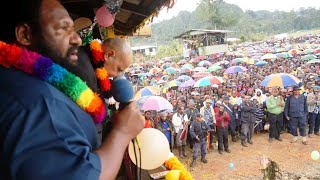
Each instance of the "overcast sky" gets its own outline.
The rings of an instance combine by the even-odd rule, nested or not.
[[[247,10],[265,10],[272,11],[276,10],[285,11],[289,11],[293,9],[298,9],[302,7],[306,7],[304,8],[311,7],[320,8],[320,0],[223,0],[226,2],[240,6],[244,11]],[[163,9],[155,20],[154,22],[158,22],[162,20],[169,19],[177,15],[180,11],[184,10],[191,11],[189,12],[194,11],[200,1],[201,0],[176,0],[176,4],[174,5],[172,9],[166,10],[168,9]]]

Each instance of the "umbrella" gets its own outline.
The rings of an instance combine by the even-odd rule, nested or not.
[[[320,63],[320,59],[315,59],[308,61],[307,64],[318,63]]]
[[[202,60],[204,61],[200,61],[198,64],[198,66],[211,66],[212,64],[212,63],[206,60]]]
[[[191,79],[191,80],[186,81],[182,83],[179,87],[180,88],[186,88],[194,86],[194,85],[196,82],[195,81]]]
[[[236,58],[232,60],[232,62],[233,64],[238,63],[244,62],[244,58]]]
[[[164,70],[169,74],[175,74],[176,70],[175,68],[171,67],[167,68]]]
[[[149,110],[161,111],[165,110],[169,110],[173,109],[173,107],[170,102],[166,99],[160,96],[146,96],[137,100],[137,102],[136,102],[139,109],[142,110],[146,111]]]
[[[182,69],[180,72],[180,74],[185,74],[191,72],[191,70],[186,68],[187,69]]]
[[[182,84],[180,83],[182,82],[175,80],[171,81],[170,81],[165,84],[164,88],[168,89],[173,87],[177,87]]]
[[[320,53],[320,48],[318,48],[314,50],[315,55],[316,53]]]
[[[181,67],[182,71],[184,69],[190,69],[190,70],[194,69],[194,66],[193,65],[188,63],[189,64],[185,64]]]
[[[312,49],[307,49],[303,51],[308,54],[313,54],[314,52],[314,50]]]
[[[285,58],[285,59],[293,57],[292,54],[291,54],[287,52],[281,52],[283,53],[278,53],[275,55],[279,58]]]
[[[214,65],[210,67],[209,67],[207,71],[209,72],[218,71],[222,69],[222,67],[218,65]]]
[[[191,71],[198,72],[203,72],[207,71],[207,68],[203,67],[197,67],[195,68]]]
[[[208,72],[197,72],[199,73],[195,73],[192,77],[196,78],[200,78],[204,77],[213,76]]]
[[[242,66],[232,66],[230,67],[223,73],[228,74],[240,72],[247,71],[247,68]]]
[[[256,63],[255,62],[255,66],[263,66],[269,63],[265,61],[260,61]]]
[[[155,67],[155,68],[150,69],[149,73],[152,74],[158,73],[163,71],[159,68]]]
[[[176,80],[183,82],[187,81],[191,79],[191,80],[193,79],[189,76],[185,75],[180,75],[182,76],[179,76]]]
[[[169,76],[167,75],[163,75],[160,79],[165,81],[165,80],[169,79]]]
[[[300,52],[300,50],[296,49],[292,49],[287,52],[293,55],[299,54]]]
[[[260,61],[256,59],[252,59],[252,58],[248,60],[247,59],[246,63],[251,64],[255,64]]]
[[[309,55],[311,54],[307,55],[306,55],[302,57],[302,60],[308,61],[309,60],[315,59],[318,57],[314,55]]]
[[[155,84],[159,85],[165,83],[167,81],[161,80],[160,80]]]
[[[205,77],[200,79],[195,83],[194,87],[201,87],[210,86],[216,84],[221,84],[223,82],[222,78],[214,76],[210,76],[212,77]]]
[[[262,60],[271,59],[275,59],[278,57],[276,55],[272,54],[266,54],[262,56],[261,59]]]
[[[141,89],[135,94],[134,99],[135,100],[137,100],[142,97],[145,96],[158,95],[161,91],[161,89],[157,87],[153,86],[147,86]]]
[[[282,88],[291,86],[296,85],[298,85],[300,81],[298,78],[290,74],[284,73],[279,73],[275,74],[272,74],[266,77],[265,78],[261,83],[260,85],[266,87],[280,87]]]

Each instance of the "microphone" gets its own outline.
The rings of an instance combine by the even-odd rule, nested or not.
[[[119,108],[120,110],[124,108],[127,104],[128,105],[133,98],[134,94],[133,88],[130,82],[123,76],[119,76],[114,79],[112,83],[111,94],[112,92],[113,97],[116,101],[120,103]]]

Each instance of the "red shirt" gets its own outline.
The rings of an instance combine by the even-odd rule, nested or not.
[[[230,117],[228,113],[226,112],[225,111],[223,115],[219,115],[221,114],[219,112],[215,114],[216,122],[216,126],[219,127],[228,127],[228,124],[230,120]]]

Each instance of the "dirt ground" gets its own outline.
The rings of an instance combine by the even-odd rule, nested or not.
[[[320,160],[316,161],[311,159],[311,152],[315,150],[320,151],[320,136],[313,136],[312,138],[308,138],[308,145],[303,145],[300,137],[298,142],[292,144],[290,141],[292,137],[290,134],[286,133],[282,134],[282,142],[276,140],[271,143],[268,142],[268,133],[264,133],[260,134],[254,134],[253,140],[254,144],[248,144],[249,147],[245,147],[241,146],[240,141],[236,142],[232,142],[229,135],[229,143],[231,154],[224,152],[221,156],[218,152],[216,146],[213,151],[209,152],[206,157],[209,162],[206,164],[200,162],[200,157],[198,158],[196,166],[193,168],[189,168],[192,158],[192,150],[188,148],[188,154],[189,158],[180,160],[190,171],[196,180],[213,180],[217,179],[222,180],[263,180],[263,174],[261,171],[262,166],[260,163],[260,159],[265,156],[273,161],[277,162],[282,172],[282,179],[292,180],[307,178],[305,179],[320,180]],[[232,169],[228,167],[230,163],[234,163],[234,168]],[[176,148],[173,153],[178,154]]]

